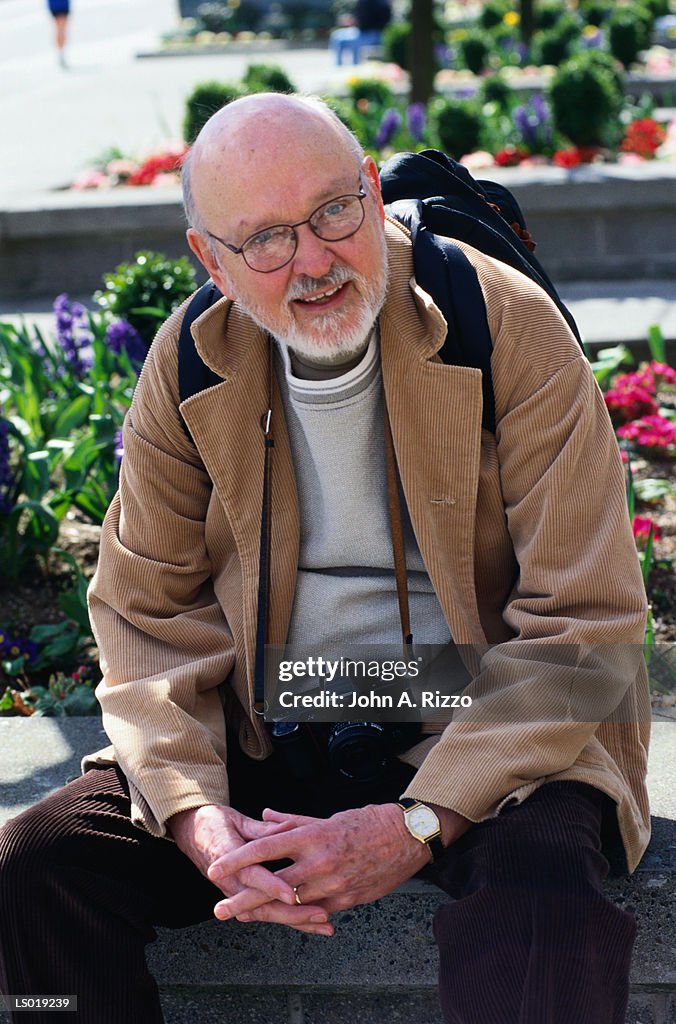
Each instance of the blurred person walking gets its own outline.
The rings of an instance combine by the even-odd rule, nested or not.
[[[49,10],[53,18],[55,33],[54,37],[59,65],[64,69],[68,67],[65,55],[65,51],[67,39],[67,29],[70,12],[70,4],[69,0],[47,0]]]

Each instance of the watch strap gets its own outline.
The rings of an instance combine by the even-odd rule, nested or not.
[[[439,833],[431,836],[423,841],[430,851],[432,858],[432,862],[439,860],[444,853],[444,849],[440,831]],[[407,797],[400,797],[397,804],[405,811],[410,809],[418,805],[427,806],[421,801]]]

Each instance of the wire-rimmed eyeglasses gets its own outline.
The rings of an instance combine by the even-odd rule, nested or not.
[[[327,201],[314,210],[309,217],[294,224],[280,224],[272,225],[250,236],[238,247],[207,231],[207,235],[235,254],[241,255],[250,269],[263,273],[269,273],[282,268],[294,258],[298,245],[297,227],[307,224],[316,236],[325,241],[342,241],[356,233],[363,223],[365,216],[363,201],[366,196],[364,188],[360,186],[359,193],[338,196]]]

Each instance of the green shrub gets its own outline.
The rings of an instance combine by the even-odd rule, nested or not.
[[[495,103],[501,111],[509,111],[515,100],[515,96],[514,91],[507,81],[498,73],[484,79],[481,83],[478,90],[477,97],[479,102],[482,106],[487,103]]]
[[[215,112],[228,103],[246,94],[246,89],[239,84],[214,80],[198,83],[187,98],[183,127],[184,140],[191,145],[204,125]]]
[[[617,135],[619,115],[624,102],[620,76],[614,68],[612,58],[598,51],[588,51],[577,54],[561,66],[554,75],[548,93],[556,129],[578,146],[600,146],[610,144]]]
[[[580,23],[573,16],[561,13],[558,21],[554,27],[550,27],[536,34],[533,40],[531,56],[533,63],[539,66],[546,65],[558,66],[571,56],[579,41],[581,34]]]
[[[226,3],[202,3],[197,9],[197,19],[199,24],[203,30],[218,33],[226,31],[230,31],[230,25],[232,22],[232,10]]]
[[[607,18],[612,13],[613,5],[609,0],[580,0],[578,7],[579,13],[587,24],[599,27]]]
[[[339,118],[348,129],[353,133],[364,148],[368,147],[369,141],[369,133],[367,127],[363,118],[350,100],[340,98],[333,96],[324,96],[323,99]]]
[[[118,265],[114,271],[103,276],[104,288],[95,293],[94,298],[99,307],[111,316],[127,320],[139,333],[149,347],[160,323],[196,289],[196,272],[186,256],[174,259],[163,254],[141,251],[135,254],[133,262]]]
[[[361,100],[365,100],[370,104],[381,107],[391,105],[394,101],[394,95],[390,87],[384,82],[378,79],[363,78],[352,82],[349,87],[349,97],[355,105]]]
[[[511,11],[515,10],[515,4],[510,3],[509,0],[492,0],[484,5],[480,14],[477,20],[481,28],[488,30],[492,29],[503,23],[504,16]]]
[[[409,44],[411,32],[410,22],[390,22],[382,32],[382,48],[385,61],[396,64],[409,71]]]
[[[561,0],[545,0],[545,2],[541,2],[534,5],[534,26],[537,31],[546,31],[557,26],[559,21],[563,16]]]
[[[296,87],[281,66],[263,63],[256,63],[248,65],[241,82],[249,92],[267,92],[292,93],[297,91]]]
[[[237,4],[225,3],[203,3],[197,9],[197,20],[206,31],[219,32],[258,31],[261,15],[261,11],[258,5],[250,0],[241,0]]]
[[[630,8],[617,8],[607,21],[608,43],[610,52],[627,68],[636,61],[640,52],[649,46],[652,32],[653,18],[650,12],[639,4],[635,4]]]
[[[666,15],[670,14],[670,4],[669,0],[641,0],[642,5],[650,11],[653,20]]]
[[[485,32],[480,30],[472,30],[459,42],[459,50],[463,66],[475,74],[480,74],[488,65],[493,46],[492,38]]]
[[[442,149],[456,160],[478,148],[481,132],[481,115],[477,104],[472,101],[438,97],[430,103],[430,122],[439,139]]]

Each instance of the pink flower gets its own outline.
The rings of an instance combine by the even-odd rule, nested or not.
[[[661,536],[660,530],[649,517],[634,516],[632,523],[633,534],[637,544],[643,546],[647,543],[651,528],[653,532],[653,540],[659,540]]]
[[[99,170],[89,169],[82,172],[74,181],[71,187],[78,190],[106,187],[110,185],[110,181],[106,174]]]
[[[486,151],[477,150],[472,153],[463,155],[459,162],[464,166],[471,170],[480,170],[494,166],[496,162],[491,154]]]
[[[617,430],[617,434],[621,439],[631,441],[636,447],[658,451],[660,455],[670,456],[676,453],[676,423],[659,415],[650,415],[621,426]]]
[[[658,406],[655,400],[648,390],[633,383],[628,386],[622,386],[618,380],[618,386],[606,392],[604,399],[612,420],[616,424],[626,423],[644,416],[651,416],[657,414]]]
[[[128,177],[136,171],[138,166],[134,160],[120,158],[112,160],[106,165],[106,173],[117,178],[124,178]]]

